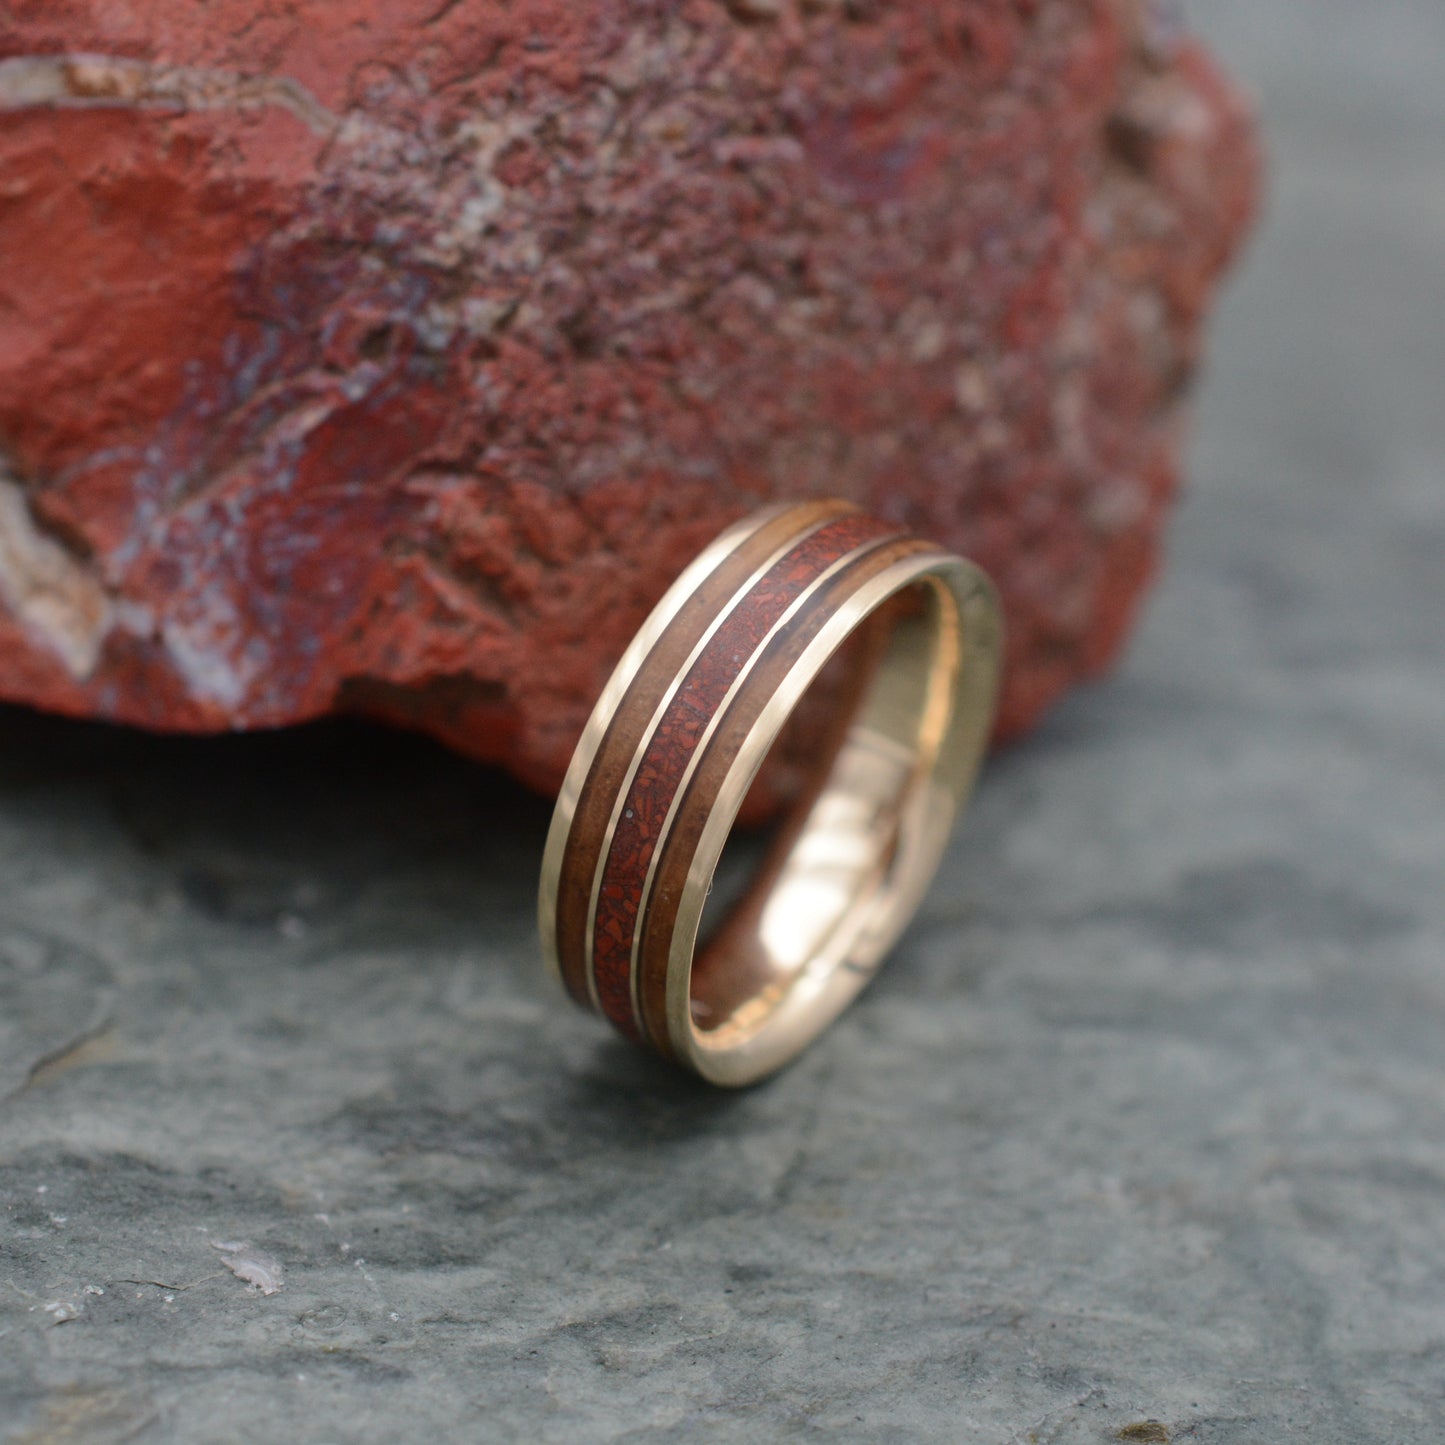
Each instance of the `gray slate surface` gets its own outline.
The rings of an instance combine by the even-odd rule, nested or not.
[[[1439,1442],[1445,1434],[1445,60],[1440,0],[1208,0],[1195,15],[1265,98],[1276,165],[1274,219],[1218,328],[1190,502],[1179,520],[1171,571],[1126,668],[994,766],[922,918],[873,992],[807,1060],[770,1086],[733,1098],[678,1081],[553,1004],[537,977],[530,899],[546,816],[536,802],[427,747],[342,731],[204,745],[139,740],[7,716],[0,737],[0,1439],[25,1440],[773,1440],[1069,1442],[1157,1438],[1194,1441]]]

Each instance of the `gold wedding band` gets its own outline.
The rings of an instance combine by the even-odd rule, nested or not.
[[[546,961],[576,1001],[608,1018],[621,1032],[721,1085],[745,1086],[785,1065],[825,1029],[864,986],[922,901],[985,748],[995,711],[1002,627],[994,589],[977,567],[841,501],[770,507],[728,529],[687,567],[647,620],[610,678],[577,747],[558,800],[543,859],[538,911]],[[850,705],[839,720],[819,782],[785,822],[742,900],[699,949],[703,910],[724,845],[754,777],[807,689],[845,644]]]

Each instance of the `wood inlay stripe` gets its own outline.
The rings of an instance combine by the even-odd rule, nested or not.
[[[597,1000],[604,1014],[625,1034],[635,1038],[641,1035],[632,1000],[631,973],[633,942],[651,860],[695,749],[726,695],[778,622],[824,571],[856,550],[898,536],[898,529],[856,512],[829,522],[801,540],[776,562],[729,614],[692,665],[647,742],[617,820],[597,889],[591,965]]]
[[[766,705],[826,622],[857,589],[902,559],[937,550],[916,538],[900,538],[871,551],[833,577],[810,598],[807,607],[766,644],[749,677],[747,687],[737,695],[706,744],[682,790],[673,821],[661,843],[650,889],[644,902],[638,953],[639,996],[645,1034],[661,1047],[666,1038],[666,989],[671,943],[690,868],[710,812],[737,755]],[[748,968],[749,959],[732,959],[737,967]]]
[[[777,515],[740,541],[690,597],[653,648],[606,729],[578,798],[565,845],[561,879],[595,881],[613,810],[638,747],[666,692],[711,624],[745,584],[789,541],[837,515],[837,503],[806,503]],[[580,1004],[590,1006],[587,972],[587,928],[592,889],[564,881],[555,903],[557,960],[567,990]]]

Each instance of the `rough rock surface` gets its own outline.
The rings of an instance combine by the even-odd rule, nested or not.
[[[1196,451],[1200,483],[1174,529],[1172,563],[1120,675],[1064,703],[1032,738],[993,761],[919,919],[868,994],[793,1070],[735,1097],[681,1080],[542,990],[531,898],[548,809],[504,780],[409,738],[297,729],[274,737],[162,740],[0,711],[0,1441],[10,1444],[432,1445],[1440,1445],[1445,1438],[1445,1067],[1445,407],[1445,5],[1428,0],[1200,0],[1197,9],[1263,93],[1276,163],[1274,219],[1223,315]]]
[[[1264,96],[1276,165],[1272,224],[1222,315],[1196,452],[1199,484],[1174,529],[1171,566],[1118,677],[1063,704],[1033,737],[994,761],[917,923],[868,995],[796,1066],[765,1087],[725,1098],[672,1076],[542,990],[530,893],[548,810],[491,774],[408,739],[296,730],[275,737],[163,740],[0,711],[0,1438],[6,1445],[464,1441],[615,1445],[1439,1445],[1445,1438],[1445,503],[1445,225],[1445,8],[1431,0],[1199,0],[1198,13]],[[281,1286],[269,1296],[225,1262],[262,1257]]]
[[[436,0],[189,1],[15,0],[0,23],[0,697],[170,730],[269,726],[343,710],[418,725],[543,787],[555,783],[606,670],[677,566],[727,519],[771,494],[843,493],[958,546],[998,576],[1012,623],[1005,729],[1021,729],[1070,683],[1113,657],[1152,569],[1177,472],[1180,413],[1212,287],[1249,222],[1258,171],[1249,117],[1201,50],[1142,0],[676,0]]]

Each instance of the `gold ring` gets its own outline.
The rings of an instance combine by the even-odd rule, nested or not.
[[[1002,631],[996,593],[983,573],[966,561],[840,501],[770,507],[728,529],[685,569],[640,630],[610,678],[581,737],[558,800],[543,859],[538,912],[546,961],[573,999],[609,1019],[621,1032],[721,1085],[744,1086],[784,1066],[825,1029],[868,981],[923,899],[987,743],[996,704]],[[743,898],[699,950],[701,920],[722,850],[752,783],[787,720],[832,657],[843,651],[848,697],[817,785],[787,819]]]

